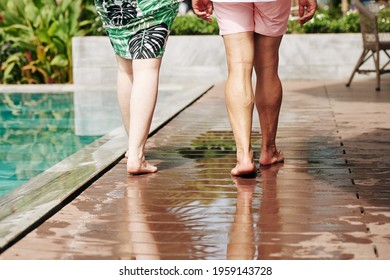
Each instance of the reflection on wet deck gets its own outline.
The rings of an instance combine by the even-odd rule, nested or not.
[[[129,176],[125,175],[125,160],[121,161],[64,208],[4,253],[1,259],[199,259],[203,260],[218,259],[390,259],[390,83],[390,79],[382,82],[382,93],[376,93],[369,82],[361,82],[349,89],[341,83],[307,82],[285,82],[285,95],[279,129],[278,142],[286,157],[286,163],[260,169],[255,178],[236,178],[228,175],[235,162],[234,144],[223,101],[223,85],[219,84],[174,119],[149,139],[147,157],[159,167],[159,172],[151,175]],[[258,159],[260,142],[258,121],[254,125],[253,145]]]

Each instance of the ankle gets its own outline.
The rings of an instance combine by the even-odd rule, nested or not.
[[[251,148],[248,150],[237,150],[236,154],[237,160],[238,162],[249,160],[253,160],[254,156],[253,154],[253,150]]]
[[[250,147],[244,148],[238,148],[236,149],[236,153],[239,155],[247,156],[248,155],[253,155],[253,151],[251,145]]]
[[[261,151],[262,150],[263,152],[270,153],[276,153],[277,151],[277,149],[276,144],[270,144],[266,145],[262,145]]]
[[[145,159],[145,155],[143,150],[141,149],[131,149],[129,148],[127,152],[128,159],[132,160],[133,161],[144,161]]]

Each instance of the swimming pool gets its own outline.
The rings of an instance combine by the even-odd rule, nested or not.
[[[64,93],[0,93],[0,141],[0,198],[31,179],[94,141],[120,124],[119,115],[114,113],[105,115],[104,120],[111,125],[102,130],[97,130],[93,127],[100,127],[102,120],[95,114],[89,114],[85,107],[90,106],[89,112],[100,111],[96,107],[104,103],[105,109],[112,112],[116,110],[115,97],[111,94],[105,94],[83,95],[80,102],[80,97],[71,92]],[[102,95],[108,97],[112,102],[102,101]]]

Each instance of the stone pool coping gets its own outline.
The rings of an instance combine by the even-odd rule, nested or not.
[[[122,158],[126,149],[127,138],[123,128],[119,127],[111,131],[79,151],[50,168],[0,199],[0,254],[68,203],[84,190],[95,180],[103,174]],[[187,84],[161,84],[160,89],[164,95],[160,94],[158,99],[155,113],[152,123],[150,134],[155,132],[184,109],[194,102],[210,89],[213,85],[208,83]],[[91,90],[91,86],[86,87],[70,85],[40,85],[22,86],[14,85],[4,86],[0,86],[0,92],[57,92],[76,92],[86,89]],[[103,90],[116,90],[109,86]],[[102,90],[101,85],[97,89]]]

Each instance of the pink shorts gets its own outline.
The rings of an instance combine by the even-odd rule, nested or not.
[[[287,30],[287,25],[290,14],[291,4],[291,0],[278,0],[271,2],[213,2],[214,12],[216,16],[220,30],[220,35],[225,35],[243,32],[253,32],[264,35],[274,37],[283,35]]]

